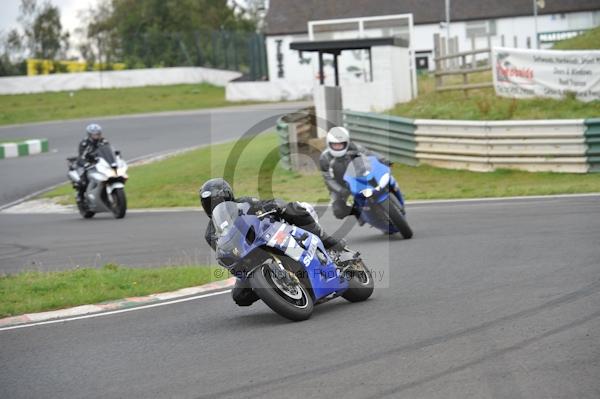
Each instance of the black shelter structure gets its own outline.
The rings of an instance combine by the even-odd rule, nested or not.
[[[373,81],[372,64],[372,47],[379,46],[391,46],[408,47],[409,45],[407,40],[397,37],[388,37],[384,38],[372,38],[341,40],[309,41],[294,42],[290,44],[290,49],[301,52],[317,52],[318,54],[320,84],[324,85],[324,72],[323,74],[324,65],[323,54],[329,54],[333,55],[333,64],[335,76],[335,86],[339,86],[339,69],[338,58],[342,51],[351,50],[364,50],[368,51],[369,57],[369,72],[370,80]]]
[[[393,88],[393,80],[391,72],[392,66],[386,71],[374,64],[373,47],[387,48],[398,48],[409,49],[409,41],[396,35],[392,37],[362,38],[331,40],[298,41],[290,43],[290,49],[302,52],[318,53],[319,86],[315,87],[314,94],[314,99],[317,125],[321,135],[334,126],[341,126],[343,122],[343,112],[344,107],[343,94],[344,87],[340,86],[340,64],[338,59],[342,52],[347,51],[366,50],[368,54],[368,73],[364,71],[365,83],[372,84],[376,81],[387,88]],[[325,53],[333,56],[334,86],[326,86],[324,68],[325,64],[324,57]],[[356,86],[352,92],[352,83],[345,86],[346,95],[353,95],[356,99]],[[358,92],[358,96],[366,98],[373,98],[371,89],[364,87],[364,95]],[[378,72],[380,76],[375,76],[374,70]]]

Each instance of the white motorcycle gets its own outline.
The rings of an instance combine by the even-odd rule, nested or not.
[[[124,187],[128,178],[127,171],[128,167],[126,162],[121,157],[119,151],[114,151],[109,143],[100,145],[93,155],[83,167],[77,167],[77,157],[68,158],[69,166],[68,176],[77,192],[83,183],[82,174],[87,172],[87,185],[82,196],[77,198],[78,209],[82,217],[88,219],[101,212],[112,212],[115,218],[119,219],[125,216],[127,208],[127,202]]]

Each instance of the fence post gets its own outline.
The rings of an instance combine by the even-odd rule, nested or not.
[[[464,69],[465,71],[463,74],[463,85],[467,85],[468,83],[468,76],[466,70],[466,62],[467,63],[466,59],[466,55],[464,55],[461,57],[462,63],[462,69]],[[464,93],[465,97],[468,97],[468,91],[464,89]]]
[[[258,34],[259,49],[260,61],[260,71],[261,77],[263,76],[268,77],[268,69],[266,51],[266,41],[265,36],[261,33],[262,34]]]
[[[487,37],[487,42],[488,56],[487,63],[490,67],[492,64],[492,50],[491,37],[489,34]]]
[[[239,66],[240,62],[238,54],[238,48],[239,38],[237,33],[234,33],[233,36],[233,42],[234,60],[235,70],[239,70],[240,69]]]
[[[211,38],[212,62],[212,66],[213,68],[217,68],[217,57],[216,53],[217,49],[216,36],[217,33],[213,31],[211,34]]]
[[[250,78],[253,80],[257,80],[258,73],[256,52],[255,51],[255,39],[256,38],[252,37],[248,40],[247,44],[249,53]]]
[[[202,51],[201,40],[201,36],[199,31],[194,31],[194,36],[195,40],[194,42],[196,49],[196,66],[203,66],[204,62]]]
[[[224,50],[224,61],[225,65],[224,68],[229,71],[229,54],[230,42],[228,34],[225,32],[221,32],[221,37],[223,45],[222,46]]]
[[[435,35],[434,33],[434,59],[436,72],[441,72],[442,68],[441,69],[441,64],[439,60],[441,48],[440,50],[440,36],[437,32]],[[435,85],[436,91],[442,84],[442,76],[440,75],[436,75],[435,80]]]
[[[458,36],[455,36],[452,41],[452,48],[450,52],[451,54],[458,53],[459,51],[459,45]],[[457,58],[455,58],[453,63],[454,67],[458,67],[460,62],[461,61]]]
[[[449,38],[445,38],[441,39],[441,54],[442,56],[446,56],[448,54],[447,50]],[[442,62],[442,69],[447,69],[448,67],[448,59],[444,59]]]
[[[476,50],[476,41],[475,37],[471,37],[471,48],[474,52]],[[471,68],[475,68],[476,66],[476,54],[474,53],[472,55],[471,64]]]

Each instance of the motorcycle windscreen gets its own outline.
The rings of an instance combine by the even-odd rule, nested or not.
[[[371,162],[369,158],[365,155],[361,155],[354,158],[347,168],[345,174],[350,177],[357,178],[363,178],[367,176],[371,173],[372,169]]]
[[[355,194],[366,188],[372,188],[377,186],[377,182],[371,176],[373,170],[370,158],[364,155],[354,158],[347,168],[343,179],[347,182],[352,193]]]
[[[212,221],[217,238],[217,258],[223,266],[229,268],[233,266],[245,252],[244,244],[247,228],[242,228],[245,224],[236,223],[237,218],[245,213],[241,205],[231,201],[227,201],[221,203],[214,208],[212,214]]]
[[[100,145],[96,151],[96,156],[104,159],[108,164],[108,165],[112,166],[117,163],[116,162],[116,157],[113,149],[111,145],[109,144],[103,144],[105,145]]]
[[[215,231],[218,237],[225,235],[234,226],[235,220],[239,215],[238,204],[232,201],[226,201],[219,204],[213,209],[212,216],[212,222],[215,228]]]

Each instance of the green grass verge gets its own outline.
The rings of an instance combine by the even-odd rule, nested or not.
[[[29,313],[53,310],[87,304],[94,304],[107,301],[171,291],[188,287],[197,286],[228,277],[228,273],[218,267],[181,266],[149,269],[128,268],[110,264],[99,269],[86,268],[56,272],[27,272],[0,277],[0,318]]]
[[[573,97],[559,100],[541,98],[516,100],[496,96],[493,88],[469,91],[467,95],[462,91],[434,92],[435,80],[433,76],[423,75],[418,79],[419,97],[411,102],[399,104],[387,113],[410,118],[435,119],[482,120],[568,119],[591,118],[600,116],[600,100],[586,103],[578,101]],[[470,75],[469,82],[473,83],[491,81],[491,72]],[[444,85],[462,83],[462,77],[444,77]]]
[[[443,169],[425,165],[414,167],[396,164],[393,171],[408,199],[443,199],[562,194],[600,192],[600,174],[536,173],[512,170],[500,170],[488,173]],[[126,188],[129,207],[136,208],[190,206],[199,206],[197,191],[202,183],[209,178],[223,175],[227,158],[231,156],[234,143],[227,143],[194,151],[155,163],[132,168]],[[324,203],[328,201],[328,194],[319,173],[303,175],[285,170],[278,166],[277,147],[277,138],[275,134],[263,134],[252,140],[238,159],[233,182],[237,196],[246,195]],[[57,198],[63,203],[73,203],[73,190],[67,184],[43,196]],[[272,194],[268,187],[273,187]]]
[[[193,151],[158,162],[131,168],[128,173],[130,177],[126,185],[126,191],[129,207],[134,208],[192,206],[199,206],[198,190],[204,181],[210,178],[224,175],[227,159],[238,159],[232,183],[238,194],[269,196],[269,186],[274,188],[273,195],[288,199],[297,198],[326,200],[328,197],[321,182],[309,176],[302,176],[278,167],[277,137],[273,134],[263,134],[250,141],[238,141],[239,145],[248,143],[248,147],[238,156],[232,155],[233,143],[222,144]],[[68,185],[64,185],[44,195],[48,198],[60,197],[60,203],[67,204],[74,204],[73,189]],[[303,184],[307,179],[315,184]],[[272,183],[267,182],[272,176]]]
[[[5,95],[0,96],[0,125],[57,120],[106,116],[150,112],[196,109],[246,104],[242,102],[233,103],[225,101],[225,88],[207,84],[190,84],[186,85],[152,86],[135,88],[84,90],[69,92],[52,92],[35,94]]]
[[[564,50],[587,50],[600,49],[600,27],[597,27],[586,32],[573,38],[557,42],[553,47],[553,49]]]

